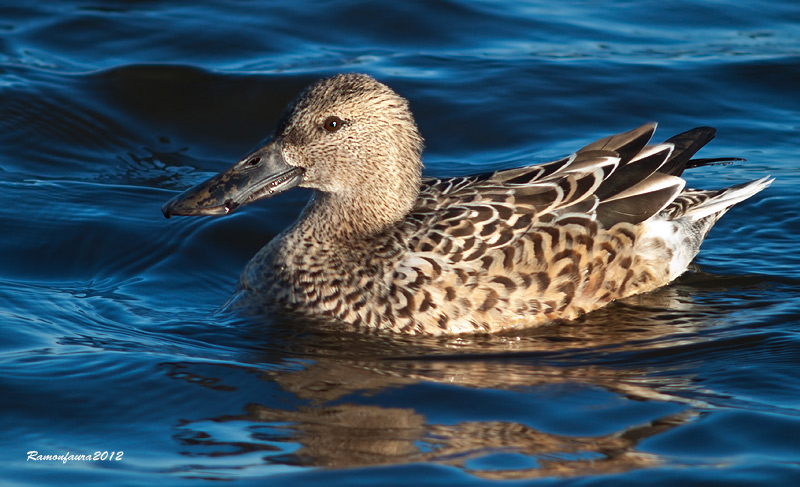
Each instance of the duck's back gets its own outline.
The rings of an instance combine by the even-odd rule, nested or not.
[[[475,177],[425,180],[416,206],[402,225],[407,252],[395,265],[381,313],[383,326],[407,333],[430,333],[493,332],[577,317],[614,300],[663,286],[685,271],[709,229],[727,209],[764,188],[768,181],[762,180],[721,191],[684,191],[685,181],[679,176],[687,166],[707,164],[712,160],[689,161],[692,155],[713,137],[714,129],[700,128],[679,135],[660,145],[646,146],[656,125],[652,124],[593,143],[570,157],[548,164],[508,170]]]

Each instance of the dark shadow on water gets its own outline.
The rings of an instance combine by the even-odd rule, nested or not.
[[[620,302],[574,322],[553,324],[517,335],[444,338],[372,336],[340,332],[286,318],[270,317],[269,327],[253,317],[241,322],[241,339],[251,345],[240,359],[256,377],[248,386],[255,389],[271,387],[281,391],[281,401],[248,401],[228,414],[181,422],[174,437],[189,456],[234,458],[255,452],[265,464],[313,467],[344,468],[426,462],[454,466],[481,478],[498,479],[573,476],[627,471],[675,461],[641,449],[641,442],[698,418],[708,406],[695,398],[692,374],[675,366],[673,357],[700,354],[737,305],[728,299],[744,289],[771,286],[769,279],[756,276],[730,278],[694,272],[668,288]],[[566,407],[562,419],[586,421],[593,426],[565,433],[545,420],[537,421],[537,414],[560,416],[559,400],[580,401],[583,394],[605,394],[604,399]],[[212,384],[220,391],[239,389],[242,385],[226,385],[224,377],[205,377],[195,363],[178,363],[167,366],[174,378]],[[503,400],[527,403],[532,410],[507,414]],[[235,441],[215,433],[222,425],[235,429]],[[646,407],[648,413],[627,417],[630,408]],[[483,393],[492,396],[487,407]],[[496,414],[490,401],[498,401]]]

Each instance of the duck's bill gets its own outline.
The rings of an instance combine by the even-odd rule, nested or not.
[[[189,189],[166,203],[162,208],[163,215],[168,218],[174,215],[223,215],[231,213],[238,207],[257,200],[270,197],[294,187],[301,183],[303,178],[303,169],[287,164],[281,153],[279,146],[273,143],[252,153],[247,157],[227,170]]]

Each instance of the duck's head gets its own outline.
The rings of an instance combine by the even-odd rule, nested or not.
[[[417,196],[420,181],[422,141],[406,100],[385,85],[366,75],[358,74],[342,74],[323,80],[308,88],[289,106],[268,143],[252,152],[227,170],[192,188],[166,203],[162,209],[165,216],[180,215],[217,215],[228,214],[240,206],[263,198],[267,198],[296,186],[314,189],[330,204],[339,204],[342,211],[377,211],[380,215],[368,217],[396,221],[408,212]]]

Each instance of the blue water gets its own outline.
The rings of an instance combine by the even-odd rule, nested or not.
[[[800,215],[796,201],[800,182],[800,5],[795,1],[516,2],[466,1],[364,2],[74,2],[44,1],[0,5],[0,437],[0,484],[14,486],[71,485],[538,485],[797,485],[800,477]],[[372,74],[409,98],[426,141],[426,171],[433,175],[455,175],[557,158],[599,137],[656,119],[661,139],[701,124],[718,127],[718,135],[700,157],[740,156],[749,161],[687,173],[693,187],[718,188],[770,174],[778,179],[766,191],[733,209],[712,231],[691,272],[666,289],[603,309],[576,323],[556,324],[515,336],[450,339],[367,337],[320,330],[300,321],[219,313],[248,258],[297,216],[309,194],[298,190],[221,218],[162,218],[159,206],[180,191],[235,162],[270,131],[284,106],[306,83],[349,70]],[[30,450],[42,455],[91,455],[94,461],[29,461]]]

